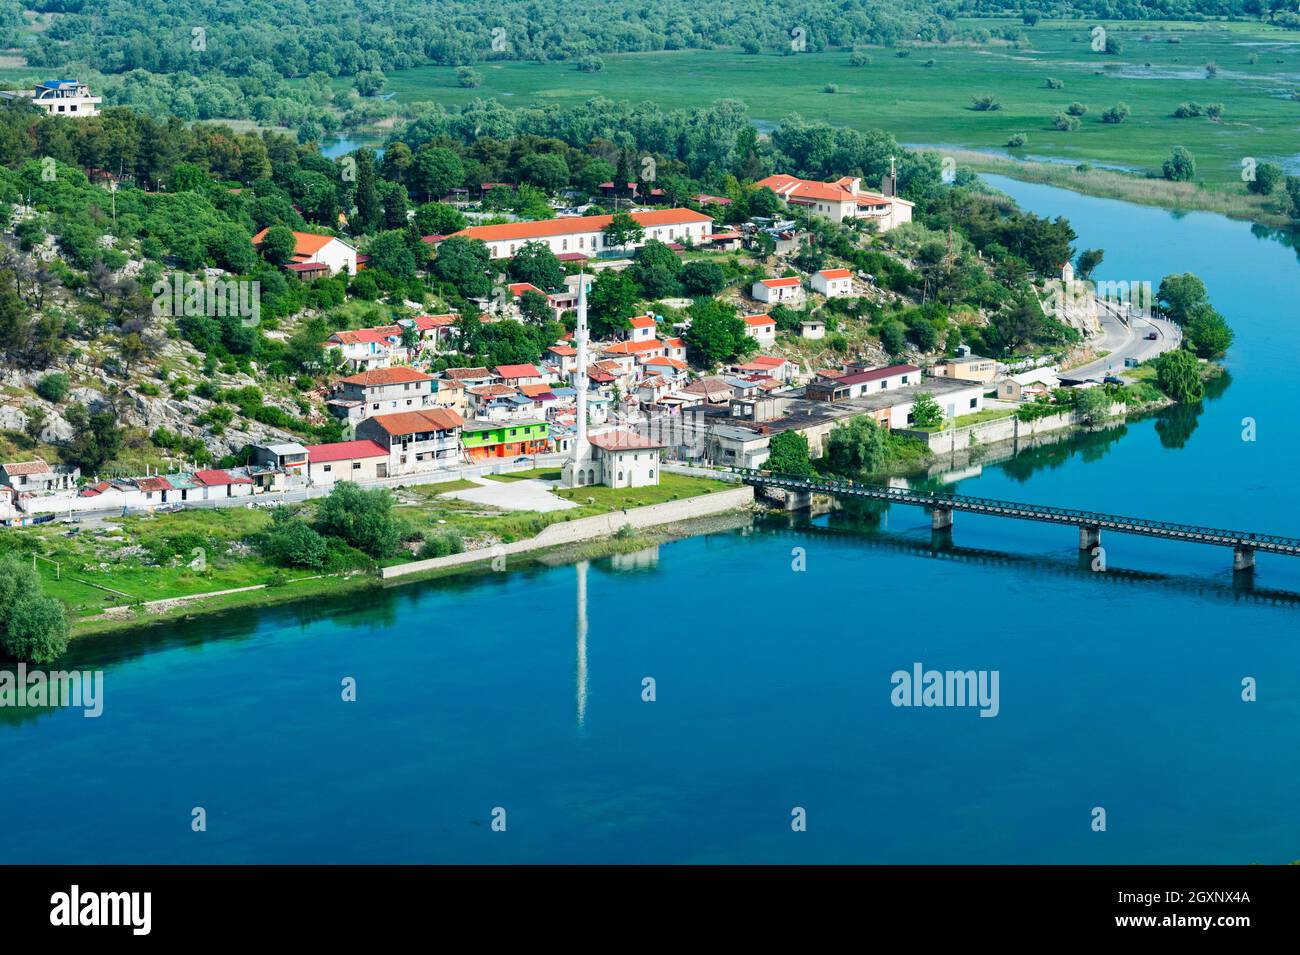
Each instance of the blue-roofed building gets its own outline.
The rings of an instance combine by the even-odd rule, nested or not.
[[[39,82],[30,93],[24,90],[12,91],[0,91],[0,99],[28,102],[52,115],[78,117],[98,115],[101,97],[91,95],[88,85],[78,80],[66,79],[57,79]]]

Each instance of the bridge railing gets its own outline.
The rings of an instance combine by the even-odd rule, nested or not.
[[[921,491],[843,480],[805,477],[755,469],[734,467],[728,469],[741,475],[744,480],[781,487],[832,494],[851,494],[925,507],[957,509],[1116,529],[1134,528],[1157,532],[1162,536],[1174,536],[1225,544],[1239,544],[1300,551],[1300,538],[1216,528],[1048,505],[1023,503],[938,491]]]

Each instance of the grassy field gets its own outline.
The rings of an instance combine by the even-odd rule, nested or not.
[[[388,86],[400,100],[460,103],[490,96],[510,105],[547,104],[575,107],[594,95],[635,102],[652,101],[665,108],[701,105],[723,97],[742,99],[760,124],[774,124],[791,113],[840,125],[891,130],[904,143],[991,151],[1028,160],[1091,164],[1141,172],[1158,170],[1174,145],[1185,145],[1197,159],[1199,179],[1241,190],[1241,161],[1246,157],[1279,162],[1297,172],[1300,103],[1289,98],[1300,86],[1300,34],[1261,24],[1112,22],[1104,27],[1124,45],[1118,57],[1091,52],[1088,21],[1046,21],[1025,31],[1030,41],[1023,46],[915,46],[905,59],[889,49],[871,48],[869,66],[852,67],[846,52],[781,55],[709,51],[605,55],[602,74],[581,73],[567,63],[492,62],[478,65],[484,84],[474,91],[458,87],[453,67],[424,67],[390,74]],[[1172,111],[1183,101],[1224,104],[1224,121],[1172,118]],[[1090,107],[1078,132],[1057,132],[1050,127],[1055,114],[1076,100]],[[1133,111],[1123,124],[1102,124],[1100,113],[1121,100]],[[994,93],[1003,108],[981,113],[969,109],[972,95]],[[1029,137],[1026,147],[1006,150],[1007,139],[1017,132]],[[1046,89],[1048,76],[1062,80],[1063,90]],[[1205,64],[1215,61],[1218,75],[1206,78]],[[836,93],[822,92],[828,82],[839,86]],[[991,27],[1012,21],[979,21]]]
[[[319,570],[286,570],[262,559],[249,541],[271,522],[269,510],[242,508],[188,510],[147,516],[133,516],[81,529],[59,524],[5,529],[0,539],[0,553],[13,553],[34,563],[46,589],[65,603],[76,632],[121,628],[116,624],[86,623],[108,608],[251,586],[270,585],[268,590],[219,598],[190,606],[187,613],[199,613],[236,606],[291,599],[355,585],[355,581],[336,576],[318,580]],[[726,489],[726,483],[665,472],[659,487],[625,490],[597,487],[561,492],[580,506],[550,513],[513,512],[444,497],[448,491],[477,486],[469,482],[415,486],[399,492],[396,513],[420,535],[451,531],[462,537],[469,549],[533,537],[549,524]],[[414,553],[406,552],[378,563],[393,564],[413,559]]]

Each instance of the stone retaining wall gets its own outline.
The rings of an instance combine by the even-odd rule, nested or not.
[[[558,521],[549,525],[533,538],[494,547],[386,567],[381,570],[381,579],[386,580],[427,571],[465,565],[560,545],[612,536],[626,525],[639,529],[718,514],[752,504],[754,489],[748,485],[689,498],[567,521]]]

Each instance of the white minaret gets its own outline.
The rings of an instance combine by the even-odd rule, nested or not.
[[[569,462],[564,467],[563,482],[566,486],[574,487],[587,483],[583,477],[584,467],[590,456],[590,450],[587,438],[587,417],[586,402],[589,380],[587,371],[588,365],[587,347],[588,343],[587,310],[585,273],[580,272],[575,333],[575,343],[577,352],[575,377],[576,401],[576,433]]]

